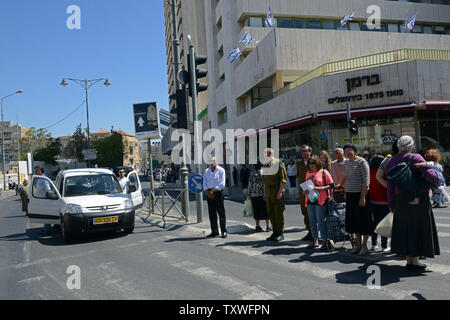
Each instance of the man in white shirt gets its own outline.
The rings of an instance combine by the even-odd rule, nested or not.
[[[127,189],[130,182],[128,178],[126,177],[125,176],[125,171],[124,169],[120,169],[119,174],[118,180],[121,187],[125,194],[127,191]]]
[[[222,238],[226,238],[227,236],[225,211],[223,190],[225,186],[226,179],[225,170],[219,166],[218,167],[216,158],[212,157],[210,159],[210,167],[205,172],[203,177],[204,181],[204,189],[207,195],[208,210],[212,233],[206,236],[210,238],[217,237],[219,234],[217,222],[217,214],[219,215],[219,219]]]

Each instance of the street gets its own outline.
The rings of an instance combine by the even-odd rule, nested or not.
[[[284,300],[311,299],[329,300],[356,299],[450,299],[450,209],[434,209],[441,249],[441,256],[423,261],[428,265],[428,272],[417,274],[405,271],[403,258],[379,252],[362,257],[352,255],[346,251],[351,244],[336,244],[336,251],[332,253],[323,252],[306,249],[307,243],[299,240],[305,235],[299,205],[287,205],[286,210],[286,240],[279,243],[270,243],[265,240],[269,233],[253,233],[254,220],[241,217],[242,203],[226,200],[225,205],[227,213],[229,237],[208,239],[203,235],[210,233],[205,202],[205,216],[202,224],[196,224],[195,202],[191,202],[190,224],[169,224],[163,230],[157,220],[151,219],[146,223],[137,216],[135,232],[127,236],[123,233],[91,235],[65,245],[58,230],[53,230],[51,236],[41,235],[42,225],[29,225],[21,208],[20,199],[11,192],[4,192],[0,197],[0,280],[1,286],[0,299],[56,299],[95,300],[112,299],[141,300]],[[380,268],[381,283],[379,288],[371,289],[367,286],[369,278],[373,272],[368,272],[368,268],[374,265]],[[79,289],[69,289],[72,272],[71,266],[79,267],[80,274]]]

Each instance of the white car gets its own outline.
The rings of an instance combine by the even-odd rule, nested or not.
[[[117,178],[112,171],[104,169],[78,169],[62,171],[56,176],[55,185],[48,177],[34,175],[31,181],[28,197],[28,204],[27,217],[31,223],[60,225],[63,239],[68,242],[75,236],[80,234],[122,229],[127,233],[133,233],[135,222],[135,211],[142,207],[143,201],[141,185],[138,176],[135,171],[129,173],[128,178],[130,182],[127,190],[122,190]]]

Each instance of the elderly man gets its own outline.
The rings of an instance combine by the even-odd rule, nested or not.
[[[219,216],[220,226],[222,238],[227,238],[226,221],[224,202],[224,197],[223,190],[225,186],[226,179],[225,170],[217,165],[217,161],[215,157],[210,157],[210,167],[205,172],[203,177],[204,179],[204,189],[207,195],[207,199],[210,223],[212,232],[206,237],[211,238],[219,236],[217,221],[217,213]]]

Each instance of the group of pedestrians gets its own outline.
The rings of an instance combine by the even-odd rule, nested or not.
[[[386,156],[376,155],[370,159],[366,154],[359,156],[357,148],[351,144],[334,150],[334,162],[325,150],[314,156],[311,147],[305,144],[301,148],[301,160],[296,163],[290,161],[286,169],[284,162],[274,157],[274,149],[265,149],[266,165],[256,164],[248,177],[248,197],[252,203],[257,232],[264,232],[260,222],[265,220],[266,232],[273,231],[267,240],[276,242],[284,240],[285,186],[288,180],[292,187],[301,187],[300,204],[307,235],[300,240],[311,242],[308,249],[335,250],[327,229],[327,218],[330,208],[330,203],[345,202],[345,233],[354,235],[354,246],[350,252],[362,256],[367,255],[371,251],[378,251],[378,235],[374,233],[375,228],[390,212],[394,213],[390,250],[387,238],[381,237],[381,250],[407,257],[406,269],[414,271],[423,271],[427,266],[419,262],[419,257],[431,258],[440,254],[438,238],[429,193],[431,189],[437,189],[445,183],[439,163],[440,157],[439,150],[433,149],[426,152],[426,161],[421,155],[412,153],[414,149],[414,139],[409,136],[403,136],[393,144],[392,153]],[[217,215],[219,215],[222,236],[226,237],[226,224],[222,190],[225,186],[225,171],[213,161],[204,176],[212,231],[209,237],[218,236]],[[369,238],[373,247],[368,248]]]

